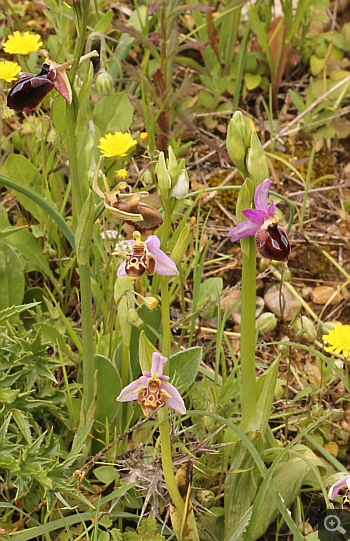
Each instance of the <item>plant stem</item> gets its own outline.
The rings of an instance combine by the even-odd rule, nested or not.
[[[159,421],[163,421],[159,426],[160,437],[161,441],[161,450],[162,466],[165,480],[169,494],[179,514],[183,517],[184,511],[184,502],[178,489],[173,471],[171,450],[170,437],[170,425],[168,420],[166,419],[168,408],[163,408],[159,410],[158,415]]]
[[[254,237],[249,237],[249,258],[242,251],[242,285],[241,308],[241,365],[242,397],[241,401],[242,413],[242,429],[247,430],[254,413],[257,400],[257,389],[255,369],[255,322],[256,300],[256,249]]]
[[[83,367],[83,410],[86,415],[93,401],[94,395],[94,350],[93,329],[92,306],[91,281],[91,273],[90,266],[81,264],[79,267],[80,280],[81,302],[82,332]]]

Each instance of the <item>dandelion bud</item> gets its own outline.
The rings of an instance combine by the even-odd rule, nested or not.
[[[171,196],[174,197],[179,200],[183,198],[188,193],[189,189],[189,178],[186,170],[184,169],[179,172],[176,183],[173,187],[171,192]]]
[[[226,140],[226,144],[227,150],[231,159],[236,167],[243,173],[246,171],[245,159],[246,157],[246,150],[241,132],[233,118],[229,123],[228,128]]]
[[[300,339],[304,339],[311,343],[315,342],[317,334],[315,326],[312,320],[305,316],[301,316],[303,317],[297,319],[293,325],[293,327],[296,332],[296,336]]]
[[[114,81],[112,76],[105,70],[99,72],[96,78],[96,87],[97,93],[101,96],[106,96],[112,94],[114,90]]]
[[[322,327],[322,334],[327,334],[335,329],[336,322],[327,322],[323,323],[321,329]]]
[[[171,187],[171,178],[168,172],[166,165],[164,154],[163,152],[160,152],[157,166],[156,171],[159,187],[162,194],[167,194],[168,192]]]
[[[277,319],[275,315],[271,312],[267,312],[263,313],[258,317],[256,322],[259,333],[267,334],[271,332],[276,328],[277,324]]]
[[[147,185],[151,185],[153,182],[153,176],[150,170],[146,169],[143,173],[141,179],[143,183],[147,186]]]
[[[246,166],[248,170],[250,176],[256,185],[257,185],[267,179],[269,175],[269,171],[265,154],[260,141],[256,132],[252,132],[251,138],[250,147],[247,152]]]
[[[92,240],[94,216],[95,206],[93,201],[92,192],[90,191],[88,196],[85,202],[80,215],[76,232],[75,237],[77,260],[79,265],[89,265],[89,254]]]
[[[137,327],[140,327],[142,324],[143,323],[141,319],[138,314],[137,310],[135,309],[129,309],[127,315],[127,319],[128,323]]]
[[[145,297],[144,299],[144,303],[147,307],[148,309],[152,310],[158,307],[158,302],[156,298],[149,296],[151,297]]]

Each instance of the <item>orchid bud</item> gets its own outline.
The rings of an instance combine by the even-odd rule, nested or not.
[[[303,317],[297,319],[293,325],[293,327],[296,332],[296,336],[299,338],[304,339],[311,343],[315,342],[317,335],[315,326],[312,320],[305,316],[301,316]]]
[[[277,319],[275,315],[271,312],[267,312],[263,313],[257,318],[256,323],[259,333],[267,334],[271,332],[276,328],[277,324]]]
[[[171,178],[168,172],[166,165],[164,154],[163,152],[160,152],[156,169],[156,173],[160,190],[162,194],[168,194],[168,192],[171,187]]]
[[[182,230],[172,251],[171,255],[171,259],[177,264],[180,262],[186,251],[188,247],[190,241],[191,233],[189,225],[186,223]]]
[[[173,187],[171,191],[171,197],[174,197],[179,200],[183,198],[188,193],[189,189],[189,178],[186,170],[184,169],[179,172],[176,183]]]
[[[245,157],[246,159],[246,150],[241,132],[234,119],[232,119],[229,123],[227,132],[226,143],[227,150],[231,159],[236,167],[244,174],[246,170]]]
[[[101,96],[107,96],[113,93],[114,89],[114,82],[113,78],[106,70],[102,70],[97,74],[96,81],[95,81],[97,93]]]
[[[252,132],[250,144],[250,147],[247,152],[246,165],[250,176],[254,182],[256,186],[269,177],[269,171],[265,154],[260,141],[256,132]]]
[[[290,282],[292,277],[292,274],[289,268],[284,268],[282,272],[282,281],[285,282]]]
[[[241,133],[243,141],[246,151],[249,149],[251,140],[252,130],[248,123],[244,114],[239,111],[236,111],[233,115],[232,120],[234,120]]]
[[[168,163],[168,172],[171,178],[171,182],[172,186],[175,186],[177,182],[179,173],[178,162],[175,154],[173,149],[169,144],[168,151],[168,156],[169,154]]]

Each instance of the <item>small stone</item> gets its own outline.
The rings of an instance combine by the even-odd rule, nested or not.
[[[300,310],[301,308],[301,304],[299,300],[295,298],[286,286],[282,283],[282,290],[280,295],[280,284],[274,284],[266,291],[264,296],[264,300],[269,309],[275,314],[279,317],[281,317],[281,305],[282,303],[283,316],[286,321],[291,321]]]
[[[323,305],[328,303],[331,305],[339,304],[343,298],[341,294],[334,288],[329,286],[319,286],[314,288],[311,294],[311,299],[313,303]]]
[[[226,296],[221,299],[220,303],[222,312],[224,312],[226,308],[229,310],[241,299],[241,291],[237,290]],[[241,323],[241,307],[239,303],[239,306],[234,309],[230,317],[234,323],[239,324]],[[264,308],[264,301],[261,297],[257,296],[256,299],[256,311],[255,316],[257,319],[262,312]]]
[[[312,291],[312,288],[310,287],[303,287],[301,291],[301,294],[304,300],[308,301],[310,299]]]

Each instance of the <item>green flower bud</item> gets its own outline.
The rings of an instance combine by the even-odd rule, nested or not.
[[[269,177],[269,171],[265,154],[260,141],[256,132],[252,132],[251,138],[251,142],[250,147],[247,152],[246,165],[250,176],[255,183],[255,187]]]
[[[246,150],[241,132],[235,121],[233,119],[229,122],[226,140],[226,144],[227,150],[231,159],[234,164],[245,177],[246,167],[245,162],[246,154]]]
[[[256,322],[259,333],[267,334],[271,332],[276,328],[277,324],[277,319],[275,315],[271,312],[266,312],[262,314],[257,318]]]
[[[160,152],[156,169],[156,173],[160,190],[163,195],[165,194],[167,195],[169,190],[171,187],[171,178],[168,172],[166,165],[164,154],[163,152]]]
[[[172,147],[169,144],[168,151],[168,156],[169,154],[168,163],[168,172],[171,178],[171,186],[175,186],[177,182],[179,172],[178,163],[177,159]]]
[[[278,344],[278,349],[282,357],[282,358],[286,359],[289,358],[290,352],[291,350],[289,345],[287,345],[287,342],[289,342],[289,338],[290,337],[286,336],[284,337],[283,337],[279,345]]]
[[[184,169],[179,172],[177,181],[175,185],[173,187],[171,193],[171,197],[175,197],[177,199],[182,199],[188,193],[189,189],[189,178],[186,170]]]
[[[188,247],[190,240],[191,233],[190,232],[190,227],[186,223],[181,232],[173,249],[171,254],[171,258],[175,263],[176,265],[180,262],[186,251]]]
[[[97,93],[101,96],[106,96],[112,94],[114,90],[114,81],[112,76],[105,70],[99,72],[96,78],[96,89]]]
[[[153,176],[150,170],[148,169],[146,169],[143,173],[141,178],[142,182],[146,185],[151,185],[153,182]]]
[[[312,320],[305,316],[300,317],[302,318],[297,318],[294,324],[293,323],[293,328],[296,332],[296,337],[299,339],[303,339],[311,343],[315,342],[317,335],[315,326]]]
[[[140,318],[136,309],[129,309],[127,315],[127,319],[128,323],[134,326],[139,327],[143,324],[142,319]]]
[[[282,281],[285,282],[290,282],[292,277],[292,274],[289,268],[284,268],[282,272]]]
[[[90,190],[81,212],[75,235],[75,240],[77,257],[78,265],[89,265],[89,255],[92,239],[94,216],[95,206],[93,200],[92,191]]]
[[[323,323],[321,328],[322,330],[322,335],[325,334],[329,334],[329,332],[335,329],[335,326],[336,322],[326,322],[324,323]]]
[[[233,115],[232,120],[234,120],[241,133],[244,145],[247,151],[250,146],[251,136],[252,134],[252,130],[249,125],[244,114],[239,111],[236,111]]]

